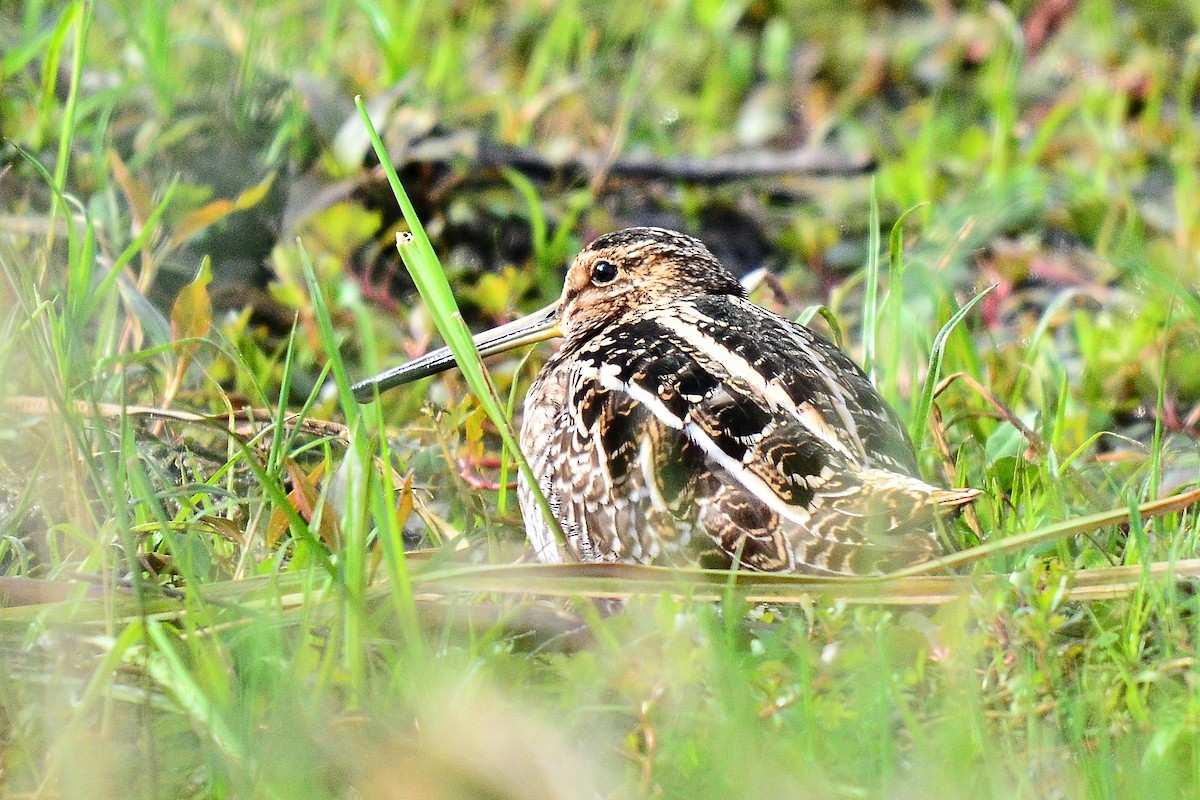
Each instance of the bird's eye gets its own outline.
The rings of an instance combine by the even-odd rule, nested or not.
[[[618,267],[610,261],[606,260],[598,260],[593,265],[592,277],[591,281],[594,286],[603,286],[612,283],[618,276]]]

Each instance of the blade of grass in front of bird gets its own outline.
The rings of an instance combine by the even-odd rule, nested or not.
[[[964,593],[971,580],[965,578],[941,576],[922,576],[885,583],[878,578],[812,576],[661,567],[623,563],[580,562],[560,564],[517,564],[483,565],[460,564],[428,565],[413,576],[422,593],[457,592],[495,592],[505,594],[625,598],[666,594],[689,597],[699,601],[728,603],[732,600],[797,600],[815,595],[835,597],[881,598],[900,603],[919,595],[947,598]]]
[[[497,509],[500,514],[505,514],[507,510],[508,485],[511,468],[508,447],[502,448],[498,481],[499,487],[497,493]],[[506,420],[513,417],[518,399],[518,393],[519,379],[528,363],[529,353],[519,363],[513,375],[507,403]]]
[[[701,602],[729,602],[731,582],[735,599],[745,602],[806,603],[816,596],[836,601],[890,605],[935,605],[973,594],[1011,590],[1012,582],[1009,574],[990,574],[971,576],[925,575],[898,575],[878,577],[830,577],[740,572],[709,570],[595,562],[591,563],[478,565],[474,564],[426,564],[414,574],[414,582],[423,595],[492,592],[498,594],[570,597],[627,598],[666,595],[685,597]],[[1128,595],[1150,579],[1200,576],[1200,558],[1182,561],[1068,571],[1067,597],[1083,600]]]
[[[842,348],[845,340],[845,335],[834,311],[824,304],[819,304],[806,307],[796,318],[797,323],[811,328],[810,322],[818,315],[822,317],[828,325],[830,333],[829,338],[836,347]]]
[[[545,498],[538,489],[538,484],[520,448],[495,388],[483,365],[469,330],[463,320],[444,272],[412,204],[388,158],[386,149],[372,123],[361,98],[356,96],[355,102],[376,153],[410,230],[405,242],[398,235],[398,250],[421,296],[429,306],[432,318],[454,356],[466,382],[497,429],[506,447],[510,449],[517,461],[518,467],[529,484],[546,520],[561,546],[567,548],[566,539]]]
[[[1135,511],[1141,519],[1152,518],[1182,510],[1195,503],[1200,502],[1200,489],[1194,489],[1188,492],[1130,507],[1122,507],[1080,517],[1046,526],[1021,534],[988,541],[945,557],[930,561],[890,573],[888,577],[897,577],[924,574],[937,570],[946,570],[964,566],[988,556],[1016,551],[1038,544],[1085,533],[1104,527],[1127,522]]]

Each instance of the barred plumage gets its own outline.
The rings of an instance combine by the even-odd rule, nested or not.
[[[876,574],[940,555],[936,518],[975,499],[976,489],[940,489],[921,480],[911,442],[896,417],[852,359],[812,331],[751,303],[737,280],[695,239],[663,229],[633,228],[600,237],[581,252],[568,272],[562,297],[554,307],[476,338],[485,354],[561,333],[566,340],[537,376],[526,398],[520,445],[570,546],[565,555],[523,477],[518,490],[528,535],[539,559],[728,565],[737,559],[745,569],[821,574]],[[453,360],[441,350],[355,387],[362,400],[380,390],[450,366]]]

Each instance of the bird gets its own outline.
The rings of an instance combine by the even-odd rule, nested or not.
[[[698,239],[662,228],[634,227],[602,235],[584,247],[568,268],[560,300],[537,312],[474,338],[483,356],[561,335],[564,341],[534,378],[525,400],[519,441],[535,482],[519,477],[518,495],[528,539],[538,560],[678,565],[823,576],[875,576],[934,559],[948,552],[939,523],[980,496],[975,488],[943,488],[922,480],[913,444],[902,423],[862,370],[846,353],[812,330],[751,302],[746,289]],[[453,356],[444,348],[354,385],[355,398],[367,403],[384,390],[453,367]],[[546,517],[534,491],[542,493],[561,535]]]

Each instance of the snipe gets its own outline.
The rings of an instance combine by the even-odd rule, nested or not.
[[[740,565],[752,570],[849,575],[877,574],[941,555],[937,517],[974,500],[977,489],[941,489],[920,479],[912,444],[897,417],[850,358],[816,333],[750,302],[742,285],[694,238],[659,228],[631,228],[597,238],[579,254],[567,274],[562,298],[551,307],[475,338],[484,356],[559,335],[566,340],[537,375],[526,398],[519,440],[576,560]],[[365,403],[387,388],[441,371],[454,364],[448,351],[440,350],[355,385],[355,396]],[[518,493],[528,536],[541,561],[561,561],[564,556],[527,483],[521,479]]]

